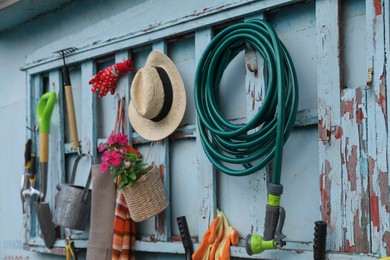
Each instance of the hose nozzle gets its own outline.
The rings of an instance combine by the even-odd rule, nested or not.
[[[286,236],[282,232],[284,224],[285,218],[285,212],[284,208],[280,206],[280,196],[283,190],[283,186],[279,184],[270,184],[269,189],[268,199],[268,203],[266,206],[266,211],[264,231],[264,236],[254,235],[249,234],[246,239],[246,250],[248,255],[257,254],[269,249],[274,249],[278,247],[282,247],[287,243],[283,240]]]
[[[263,237],[259,235],[253,234],[248,234],[246,238],[246,244],[245,242],[246,251],[248,255],[259,254],[263,252],[264,250],[275,249],[277,245],[275,240],[268,240],[270,241],[263,240]]]

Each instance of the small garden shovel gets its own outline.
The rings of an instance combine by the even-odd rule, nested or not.
[[[56,102],[56,92],[46,92],[41,98],[38,103],[37,110],[37,114],[39,126],[40,140],[40,178],[41,186],[40,195],[38,199],[36,207],[37,215],[42,234],[45,244],[47,248],[51,248],[53,246],[55,239],[55,229],[54,225],[52,221],[52,212],[51,214],[49,203],[45,202],[46,191],[47,187],[48,161],[49,138],[50,126],[50,121],[54,106]]]

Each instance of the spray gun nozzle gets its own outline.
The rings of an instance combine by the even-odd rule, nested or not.
[[[283,240],[286,236],[282,232],[284,224],[286,214],[284,208],[280,206],[280,196],[283,190],[283,186],[279,184],[270,184],[269,189],[268,199],[268,203],[266,206],[266,211],[264,232],[264,236],[255,235],[249,234],[246,239],[246,250],[249,255],[262,253],[265,250],[279,248],[283,247],[287,243]]]
[[[277,245],[275,240],[268,240],[270,241],[263,240],[263,237],[255,234],[248,234],[246,238],[246,245],[245,245],[248,255],[258,254],[263,252],[264,250],[275,249]]]

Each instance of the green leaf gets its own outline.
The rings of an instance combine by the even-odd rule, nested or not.
[[[131,172],[129,176],[131,180],[132,179],[134,181],[135,181],[137,177],[135,173],[133,172]]]

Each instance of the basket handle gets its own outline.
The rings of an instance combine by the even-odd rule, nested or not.
[[[118,133],[120,131],[121,133],[125,133],[126,128],[125,119],[125,102],[126,104],[125,97],[123,97],[118,99],[117,110],[116,118],[114,128],[114,133]]]

